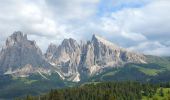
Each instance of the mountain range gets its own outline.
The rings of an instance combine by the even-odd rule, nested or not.
[[[6,74],[11,75],[15,77],[27,77],[31,74],[35,73],[39,73],[42,77],[47,78],[42,74],[46,74],[50,75],[52,73],[57,73],[64,80],[72,81],[74,82],[78,82],[82,79],[80,78],[85,76],[88,77],[103,72],[104,70],[108,68],[119,67],[127,63],[147,63],[144,55],[131,52],[112,43],[98,36],[94,35],[93,36],[91,40],[84,43],[79,44],[77,41],[71,38],[69,39],[64,39],[60,45],[59,46],[52,44],[50,44],[45,54],[42,53],[41,49],[37,46],[35,41],[31,41],[27,39],[27,34],[23,34],[22,32],[18,31],[12,34],[12,35],[8,37],[5,44],[0,52],[0,73],[1,75]]]
[[[166,82],[170,81],[170,57],[160,57],[142,54],[130,51],[115,44],[97,35],[93,35],[91,40],[84,42],[78,42],[72,38],[64,39],[60,45],[50,44],[44,54],[35,41],[30,40],[27,38],[27,34],[25,34],[20,31],[16,31],[7,38],[5,43],[2,47],[0,51],[0,99],[10,99],[16,97],[24,96],[28,94],[36,95],[47,92],[51,89],[76,86],[76,85],[87,84],[91,82],[116,81],[129,81],[151,82],[153,83]]]

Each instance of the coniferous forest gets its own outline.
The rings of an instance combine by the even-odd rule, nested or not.
[[[86,84],[76,87],[72,88],[60,89],[56,90],[52,90],[48,93],[40,96],[29,96],[29,95],[25,97],[24,100],[170,100],[170,83],[158,84],[143,83],[133,82],[105,82],[103,83],[94,83]],[[24,99],[19,99],[19,100],[23,100]]]

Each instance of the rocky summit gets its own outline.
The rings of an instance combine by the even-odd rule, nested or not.
[[[35,41],[31,41],[27,39],[27,35],[22,33],[23,32],[18,31],[16,32],[15,32],[10,36],[7,38],[6,43],[2,48],[2,49],[0,52],[0,74],[11,74],[16,76],[20,76],[24,77],[29,75],[30,74],[40,71],[45,70],[47,71],[51,65],[47,62],[43,56],[42,52],[38,46],[37,46]]]
[[[98,36],[94,35],[92,36],[92,40],[85,43],[80,44],[75,40],[71,38],[69,39],[64,39],[62,43],[61,44],[57,46],[54,44],[50,44],[45,54],[42,53],[41,49],[37,46],[35,41],[31,41],[27,39],[27,35],[22,33],[23,32],[17,31],[19,32],[14,32],[12,35],[7,38],[6,43],[2,48],[0,52],[0,74],[9,74],[18,77],[29,77],[29,75],[37,73],[44,77],[43,74],[51,75],[51,73],[56,73],[64,80],[76,82],[80,81],[82,77],[89,77],[95,75],[104,71],[109,68],[119,67],[125,64],[130,63],[146,63],[145,56],[142,54],[131,52],[112,43]]]

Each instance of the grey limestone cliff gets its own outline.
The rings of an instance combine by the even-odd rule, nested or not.
[[[141,54],[138,54],[133,52],[129,52],[129,51],[114,44],[98,36],[94,35],[93,34],[92,40],[85,43],[78,44],[75,39],[64,39],[62,43],[56,50],[56,52],[51,53],[52,57],[50,58],[51,59],[47,58],[51,63],[52,64],[60,70],[59,72],[62,77],[69,78],[71,77],[74,80],[80,80],[80,77],[82,74],[87,76],[91,76],[97,73],[99,73],[106,68],[110,68],[117,67],[121,66],[127,63],[146,63],[145,60],[145,56]],[[49,48],[51,47],[52,50],[52,48],[50,45]]]
[[[47,62],[46,61],[39,47],[37,46],[35,41],[31,41],[27,39],[27,35],[22,33],[23,32],[18,31],[16,32],[15,32],[10,36],[7,38],[6,43],[3,47],[1,51],[0,52],[0,66],[1,74],[8,72],[8,74],[11,70],[11,73],[16,71],[17,70],[24,69],[22,68],[27,67],[27,73],[24,74],[33,73],[31,69],[32,68],[34,69],[39,67],[44,69],[48,69],[51,65]],[[28,66],[26,65],[30,65],[31,66],[30,68],[29,66],[30,70],[28,70]]]

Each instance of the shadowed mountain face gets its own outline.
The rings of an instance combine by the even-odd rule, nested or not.
[[[31,74],[32,73],[38,73],[43,76],[42,73],[45,74],[58,73],[63,80],[65,79],[69,81],[72,81],[77,82],[81,80],[81,77],[85,76],[89,77],[102,72],[107,68],[119,67],[127,63],[146,63],[144,55],[131,52],[127,51],[127,50],[116,45],[98,36],[94,35],[93,34],[92,40],[82,44],[78,44],[76,40],[69,38],[71,39],[64,39],[62,43],[58,46],[57,46],[53,44],[49,45],[47,51],[44,56],[38,46],[37,46],[35,41],[31,41],[27,39],[27,35],[22,33],[22,32],[17,31],[19,32],[14,32],[12,35],[7,38],[5,46],[2,49],[0,53],[0,64],[1,74],[11,74],[18,77],[25,77]]]
[[[31,41],[27,39],[27,35],[22,33],[23,32],[14,32],[12,35],[7,38],[5,46],[2,49],[0,53],[0,64],[1,74],[15,74],[20,76],[21,75],[26,75],[30,73],[34,73],[38,68],[42,70],[43,69],[48,69],[51,65],[47,62],[46,61],[39,47],[37,46],[35,41]]]

